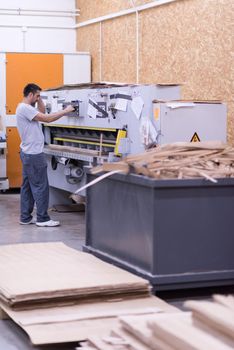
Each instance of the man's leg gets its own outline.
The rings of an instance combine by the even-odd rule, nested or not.
[[[45,156],[43,153],[36,155],[30,155],[31,161],[32,171],[29,179],[30,185],[37,208],[37,222],[46,222],[50,220],[48,213],[49,197],[49,189],[47,173],[47,164]]]
[[[23,178],[20,195],[20,222],[23,223],[29,223],[32,219],[32,214],[34,206],[34,200],[30,186],[28,176],[28,172],[30,172],[30,165],[28,161],[26,156],[21,152],[21,157],[23,169]]]

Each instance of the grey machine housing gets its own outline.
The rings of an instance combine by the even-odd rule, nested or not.
[[[226,106],[222,103],[203,101],[180,101],[180,86],[175,84],[140,84],[89,83],[85,84],[67,85],[56,88],[45,90],[42,94],[48,112],[55,112],[66,107],[70,103],[74,105],[75,111],[52,123],[44,124],[45,146],[44,150],[47,155],[50,190],[50,205],[71,202],[68,195],[74,192],[86,183],[86,176],[83,170],[85,166],[93,166],[108,161],[117,161],[129,154],[136,154],[142,152],[152,144],[162,144],[180,141],[191,141],[194,137],[201,141],[210,140],[226,141]]]
[[[134,174],[126,175],[116,174],[99,182],[87,189],[86,232],[86,242],[84,248],[85,252],[90,252],[108,262],[112,263],[149,280],[156,291],[175,289],[182,289],[234,285],[234,256],[233,251],[234,237],[233,233],[234,219],[233,212],[234,190],[234,178],[218,179],[218,183],[213,183],[204,179],[164,180],[157,180]],[[88,173],[88,182],[97,177]]]
[[[153,117],[153,99],[180,99],[180,85],[165,85],[157,84],[145,85],[102,83],[91,83],[89,84],[68,85],[45,91],[42,94],[48,113],[55,112],[64,108],[67,104],[71,103],[76,107],[75,111],[52,123],[44,124],[45,146],[44,151],[47,155],[48,165],[48,173],[50,188],[50,205],[69,202],[69,195],[85,184],[86,180],[83,170],[83,166],[90,166],[101,164],[106,161],[117,161],[126,154],[136,154],[145,150],[145,146],[142,142],[141,129],[141,123],[143,119],[151,122],[151,129],[153,129],[155,142],[157,138],[157,131]],[[131,103],[139,99],[143,105],[138,108],[138,114],[134,113]],[[53,148],[54,145],[63,146],[58,149]],[[73,147],[68,149],[64,147]]]

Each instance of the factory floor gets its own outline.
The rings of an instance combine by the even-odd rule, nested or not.
[[[84,212],[62,212],[50,211],[51,218],[61,222],[61,226],[53,228],[44,228],[33,225],[19,225],[19,190],[14,191],[8,191],[4,193],[0,193],[0,220],[1,224],[0,237],[0,245],[21,243],[38,242],[56,242],[60,241],[73,248],[81,251],[85,240],[85,216]],[[36,347],[31,345],[27,334],[11,320],[0,320],[0,350],[71,350],[75,350],[78,344],[71,344]],[[157,296],[162,298],[177,307],[183,309],[183,300],[190,298],[209,299],[214,290],[210,290],[174,292],[157,294]],[[223,293],[230,292],[230,288],[215,290],[217,292]],[[233,294],[233,287],[231,291]]]

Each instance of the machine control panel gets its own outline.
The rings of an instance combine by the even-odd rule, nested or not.
[[[67,102],[63,102],[63,109],[65,109],[68,105],[72,105],[74,107],[74,111],[73,111],[69,113],[68,112],[68,116],[73,117],[80,117],[80,110],[79,106],[82,101],[78,100],[72,100],[74,101]]]

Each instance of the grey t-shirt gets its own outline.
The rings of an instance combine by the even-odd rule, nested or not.
[[[38,154],[43,152],[44,144],[44,136],[42,130],[41,124],[37,121],[32,119],[39,113],[37,109],[30,105],[25,103],[20,103],[16,110],[16,115],[17,127],[21,138],[21,142],[20,147],[23,152],[27,154]]]

